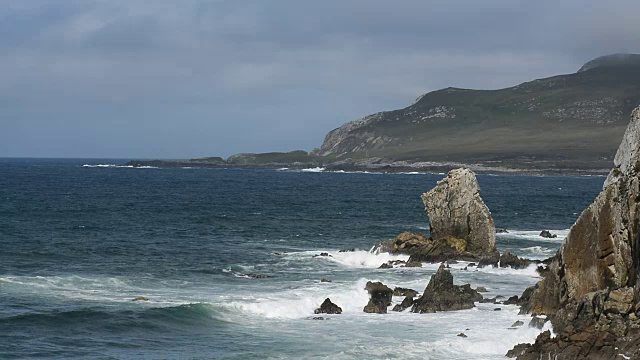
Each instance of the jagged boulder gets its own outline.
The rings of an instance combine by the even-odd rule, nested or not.
[[[328,314],[340,314],[342,313],[342,309],[337,305],[331,302],[330,298],[326,298],[319,308],[317,308],[314,312],[315,314],[319,314],[323,313]]]
[[[552,338],[547,334],[540,335],[533,345],[518,348],[516,356],[520,359],[556,358],[560,359],[591,358],[612,359],[620,353],[626,358],[640,357],[640,325],[637,301],[640,296],[640,202],[640,107],[633,111],[631,120],[614,160],[614,167],[609,174],[600,193],[589,207],[585,209],[571,229],[541,282],[534,287],[530,300],[522,307],[525,311],[549,315],[556,336]]]
[[[387,313],[387,308],[392,302],[393,290],[380,282],[374,282],[368,281],[365,287],[369,294],[370,298],[368,304],[364,307],[363,311],[367,313]]]
[[[407,296],[416,297],[418,294],[419,293],[415,290],[407,288],[395,287],[393,291],[393,296]]]
[[[474,302],[482,300],[482,296],[468,284],[461,286],[453,285],[453,276],[442,264],[437,271],[431,278],[421,298],[415,301],[411,311],[415,313],[431,313],[439,311],[449,311],[467,309],[475,307]]]
[[[412,295],[407,295],[400,304],[395,305],[392,310],[393,311],[397,312],[401,312],[413,306],[414,302],[414,296]]]
[[[463,239],[466,243],[466,251],[474,253],[483,253],[495,251],[496,228],[489,210],[482,200],[479,193],[479,185],[474,173],[470,170],[465,168],[450,170],[447,177],[437,183],[436,187],[421,196],[430,222],[430,234],[433,239],[440,239],[449,236],[458,239]]]
[[[518,256],[514,255],[508,251],[499,256],[499,266],[503,268],[508,267],[515,269],[523,269],[529,266],[532,262],[531,260],[523,258],[519,258]]]

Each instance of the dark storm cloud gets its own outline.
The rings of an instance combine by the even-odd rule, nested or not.
[[[616,52],[637,52],[640,27],[633,16],[640,8],[636,1],[455,1],[163,1],[21,1],[0,1],[0,103],[3,109],[0,131],[0,156],[188,157],[230,154],[234,152],[309,149],[319,145],[325,132],[344,122],[377,111],[406,106],[421,93],[443,87],[498,88],[541,77],[575,71],[584,62],[601,55]]]

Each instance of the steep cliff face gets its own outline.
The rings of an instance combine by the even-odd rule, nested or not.
[[[328,133],[317,154],[342,159],[380,158],[389,160],[483,162],[512,162],[516,164],[533,161],[542,161],[565,164],[573,161],[598,162],[599,166],[608,167],[626,127],[627,115],[640,100],[640,55],[615,55],[594,60],[584,65],[579,72],[526,82],[513,87],[496,90],[479,90],[448,88],[427,93],[406,108],[377,113],[346,124]]]
[[[495,251],[495,225],[489,209],[484,203],[479,194],[479,185],[474,173],[470,169],[461,168],[450,171],[447,177],[437,183],[436,187],[421,196],[430,222],[430,234],[433,239],[439,239],[447,237],[462,239],[466,241],[466,251],[474,253],[485,253]]]
[[[616,349],[629,349],[625,356],[640,356],[640,276],[640,162],[640,107],[632,112],[632,118],[616,155],[613,168],[605,182],[602,191],[595,200],[580,216],[569,232],[545,279],[535,286],[530,302],[524,309],[534,313],[544,313],[550,315],[557,337],[542,336],[533,346],[521,352],[519,359],[533,359],[537,356],[557,356],[560,360],[586,357],[599,358],[610,358]]]

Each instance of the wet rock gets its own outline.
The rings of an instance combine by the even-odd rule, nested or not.
[[[333,282],[330,280],[325,278],[321,278],[320,282]]]
[[[143,296],[139,296],[134,298],[130,301],[149,301],[149,298]]]
[[[411,261],[397,260],[390,260],[380,266],[379,269],[386,269],[400,267],[422,267],[422,263],[418,262]]]
[[[369,313],[387,313],[387,307],[392,303],[393,290],[388,287],[380,282],[374,282],[368,281],[364,289],[368,291],[370,298],[368,304],[364,307],[363,311]]]
[[[534,328],[541,329],[543,328],[545,324],[548,320],[546,317],[543,317],[533,316],[531,320],[528,325],[528,327]]]
[[[557,238],[557,236],[556,234],[552,234],[551,232],[547,230],[543,230],[539,235],[540,237],[547,238]]]
[[[532,262],[532,261],[528,259],[520,258],[518,256],[514,255],[508,251],[505,251],[499,258],[499,265],[501,268],[510,267],[514,269],[523,269],[528,267]]]
[[[330,254],[326,252],[322,252],[322,253],[314,255],[313,257],[315,258],[316,257],[331,257],[331,255]]]
[[[478,292],[471,288],[469,284],[459,286],[453,284],[453,276],[442,264],[437,271],[431,278],[421,298],[417,299],[412,308],[412,312],[419,313],[430,313],[440,311],[449,311],[473,308],[475,301],[479,301],[483,298]]]
[[[467,335],[463,333],[460,333],[456,336],[465,338],[469,337]]]
[[[503,309],[499,308],[495,308],[492,310],[496,311],[500,311]]]
[[[410,295],[407,295],[400,304],[395,305],[392,310],[393,311],[400,312],[405,310],[413,306],[414,302],[414,297]]]
[[[331,302],[330,298],[326,298],[319,308],[318,308],[313,312],[316,314],[326,313],[327,314],[340,314],[342,313],[342,309],[337,305]]]
[[[506,357],[510,358],[514,358],[525,353],[526,350],[530,345],[531,344],[521,343],[519,344],[518,344],[512,349],[507,352]]]
[[[352,249],[343,249],[339,250],[340,253],[347,252],[355,252],[355,248],[350,248]]]
[[[318,317],[313,317],[310,319],[315,320],[327,320],[330,318]]]
[[[395,287],[393,290],[393,296],[407,296],[416,297],[419,293],[415,290],[407,288]]]
[[[495,235],[496,231],[494,222],[489,210],[480,197],[478,183],[474,173],[470,170],[465,168],[450,170],[447,177],[437,183],[436,187],[426,193],[422,194],[422,198],[426,212],[429,217],[431,238],[440,239],[448,236],[465,241],[465,251],[477,253],[486,253],[495,251]]]
[[[510,232],[506,229],[502,228],[496,228],[496,233],[508,233]]]
[[[270,276],[262,274],[250,273],[246,273],[248,274],[242,274],[245,276],[251,278],[256,278],[260,279],[262,278],[266,278],[270,277]]]
[[[524,322],[523,322],[519,320],[515,321],[511,326],[512,328],[519,327],[524,325]]]
[[[482,286],[478,286],[477,288],[476,286],[476,291],[480,293],[487,292],[489,291],[484,287]]]

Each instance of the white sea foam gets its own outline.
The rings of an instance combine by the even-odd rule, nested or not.
[[[370,268],[374,269],[380,267],[382,264],[392,260],[400,260],[407,261],[409,257],[408,255],[397,255],[384,252],[377,252],[373,249],[370,251],[358,250],[351,252],[340,252],[336,250],[329,250],[307,251],[288,253],[286,256],[290,258],[318,261],[323,261],[340,265],[345,267],[356,268]],[[322,253],[327,253],[329,256],[317,256]]]
[[[158,169],[158,167],[150,166],[141,166],[135,167],[130,165],[126,165],[106,164],[85,164],[81,166],[87,168],[127,168],[148,169]]]
[[[322,172],[326,169],[321,167],[320,167],[316,167],[314,168],[310,168],[302,169],[299,171],[306,172],[314,172],[314,173],[318,172]]]
[[[532,247],[520,248],[520,250],[526,253],[529,253],[534,255],[545,256],[553,255],[556,251],[556,249],[548,248],[540,246],[534,246]]]

